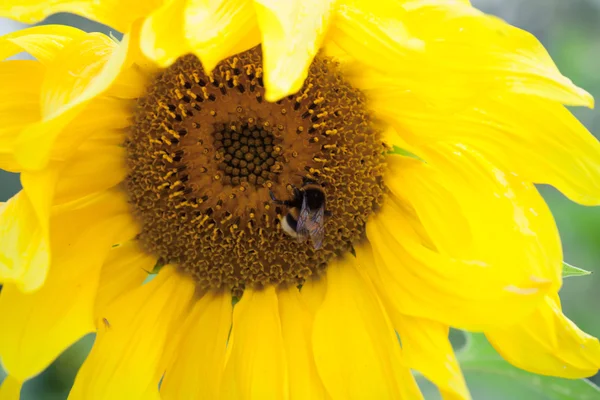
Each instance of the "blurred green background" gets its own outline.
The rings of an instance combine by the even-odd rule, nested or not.
[[[472,0],[473,4],[486,12],[500,16],[509,22],[535,34],[546,47],[563,73],[591,93],[600,102],[600,0]],[[600,208],[588,208],[571,203],[553,188],[541,187],[541,191],[547,200],[553,212],[561,234],[566,262],[597,273],[585,278],[571,278],[566,280],[561,293],[565,313],[583,329],[596,337],[600,336]],[[93,342],[93,335],[89,335],[64,354],[45,372],[26,384],[22,393],[24,399],[56,400],[65,399],[76,372]],[[547,393],[546,389],[532,388],[527,381],[515,379],[512,373],[499,373],[468,368],[467,360],[463,359],[468,383],[475,400],[514,399],[549,399],[560,398]],[[59,13],[43,23],[60,23],[74,25],[88,31],[110,32],[107,28],[75,16]],[[18,176],[0,171],[0,200],[6,200],[20,189]],[[600,134],[600,111],[575,108],[574,112],[598,138]],[[18,24],[0,19],[0,34],[20,28]],[[424,383],[427,399],[434,399],[439,397],[431,385]],[[577,395],[565,392],[561,399],[578,399]],[[600,383],[598,374],[593,380]],[[0,381],[4,378],[0,368]],[[600,398],[599,394],[588,398]]]

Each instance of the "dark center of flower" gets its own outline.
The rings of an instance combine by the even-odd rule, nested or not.
[[[260,48],[255,48],[221,62],[208,76],[195,56],[185,56],[158,74],[149,86],[147,94],[138,101],[134,121],[126,143],[129,171],[126,186],[133,209],[142,226],[140,239],[146,249],[166,262],[176,264],[193,276],[201,289],[232,289],[237,296],[247,287],[284,284],[301,284],[307,277],[322,272],[332,258],[352,250],[352,244],[364,238],[366,220],[383,201],[384,146],[379,133],[372,125],[362,94],[345,81],[335,61],[319,56],[315,58],[303,87],[299,92],[274,103],[264,101],[263,73]]]
[[[215,126],[213,146],[216,152],[215,159],[219,161],[218,169],[224,173],[223,182],[227,184],[239,185],[243,182],[262,185],[269,181],[277,181],[277,172],[270,169],[277,163],[281,164],[283,157],[281,151],[276,151],[277,143],[281,142],[268,130],[253,123],[238,123],[233,122],[228,126],[224,124]]]

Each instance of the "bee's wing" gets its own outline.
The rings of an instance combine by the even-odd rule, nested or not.
[[[324,219],[325,209],[324,205],[315,212],[310,216],[310,222],[308,225],[309,229],[309,233],[315,249],[319,249],[321,247],[324,237]]]
[[[310,215],[310,212],[306,203],[306,196],[302,200],[302,208],[300,208],[300,212],[298,214],[298,218],[296,222],[296,231],[298,242],[302,242],[304,240],[308,237],[308,229],[306,228],[306,224]]]
[[[308,225],[310,224],[310,211],[307,204],[306,196],[304,196],[302,206],[300,210],[299,215],[297,221],[296,231],[298,236],[298,241],[300,242],[306,239],[309,235],[309,229]]]

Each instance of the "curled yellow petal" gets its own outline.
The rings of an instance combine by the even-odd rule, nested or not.
[[[141,2],[137,0],[107,0],[99,1],[77,0],[54,0],[50,2],[43,2],[35,0],[1,0],[0,5],[0,16],[6,17],[27,23],[39,22],[51,14],[66,12],[80,15],[112,27],[122,32],[127,32],[134,21],[139,18],[144,16],[162,3],[162,0],[149,0]]]
[[[265,70],[266,100],[276,101],[289,94],[295,93],[301,88],[308,73],[308,69],[313,59],[320,47],[329,25],[335,2],[334,0],[290,0],[286,1],[270,0],[254,0],[259,25],[262,36],[263,63]]]
[[[534,186],[511,174],[505,173],[475,151],[465,146],[445,146],[439,145],[432,148],[420,148],[427,163],[419,162],[394,155],[387,158],[391,168],[386,181],[392,193],[412,205],[438,250],[448,256],[480,261],[489,265],[512,265],[495,271],[503,271],[504,280],[514,273],[524,278],[522,271],[528,271],[532,279],[551,281],[556,290],[561,284],[562,252],[558,230],[548,207]],[[465,232],[456,236],[457,228]]]
[[[98,75],[102,70],[118,46],[112,39],[105,35],[98,33],[91,33],[72,41],[59,53],[48,67],[44,81],[42,96],[42,114],[44,118],[50,118],[60,114],[80,101],[82,97],[90,96],[85,92],[89,86],[94,84]]]
[[[533,266],[523,266],[516,264],[494,264],[475,259],[451,257],[433,250],[421,233],[415,230],[409,214],[397,200],[388,199],[381,210],[367,223],[367,236],[372,246],[355,247],[357,257],[374,283],[387,297],[394,309],[403,314],[441,322],[446,325],[475,330],[512,324],[532,312],[551,288],[551,280],[534,277]],[[447,202],[444,210],[449,210]]]
[[[525,180],[554,186],[572,200],[585,205],[600,205],[600,143],[572,114],[566,107],[553,101],[533,97],[507,94],[496,98],[481,98],[452,113],[435,108],[420,100],[412,93],[405,92],[383,93],[373,89],[371,93],[372,107],[380,116],[396,126],[399,135],[414,146],[433,146],[437,143],[462,144],[476,150],[495,163],[502,170],[516,173]]]
[[[598,339],[582,331],[562,313],[558,296],[547,296],[545,300],[533,314],[518,324],[501,329],[486,331],[486,336],[495,349],[508,361],[518,367],[534,373],[574,379],[589,377],[595,375],[600,367],[600,344]]]
[[[55,141],[63,130],[81,111],[88,101],[104,92],[114,83],[128,60],[129,36],[125,36],[122,43],[118,45],[106,36],[98,33],[91,33],[81,38],[72,40],[56,57],[47,69],[41,91],[41,120],[27,127],[18,138],[15,144],[15,158],[26,169],[34,170],[43,168],[47,163]]]
[[[355,85],[373,97],[412,97],[419,105],[420,110],[435,113],[442,111],[450,113],[462,111],[465,107],[476,106],[482,99],[503,97],[510,94],[527,95],[524,100],[531,96],[559,102],[568,105],[581,105],[593,107],[593,97],[561,74],[544,48],[535,37],[494,17],[488,16],[468,5],[455,1],[407,1],[400,6],[396,1],[395,8],[402,11],[390,11],[389,15],[400,17],[406,33],[405,37],[420,41],[423,47],[422,51],[389,52],[371,57],[360,57],[360,52],[354,56],[355,61],[349,66],[348,77]],[[348,52],[352,51],[351,46],[338,43]],[[402,114],[402,109],[396,104],[392,108]],[[376,17],[382,18],[380,11]],[[359,34],[356,40],[363,39]]]
[[[30,54],[43,64],[46,65],[52,62],[58,53],[72,40],[80,38],[87,34],[83,31],[73,27],[61,25],[41,25],[19,30],[0,37],[0,59],[4,59],[24,51]]]
[[[409,79],[418,81],[420,85],[410,89],[418,90],[421,86],[427,89],[440,100],[442,96],[453,96],[472,97],[494,93],[511,92],[537,96],[554,100],[570,105],[593,106],[593,99],[590,94],[576,86],[567,78],[562,75],[542,45],[534,36],[495,17],[486,15],[469,5],[458,2],[425,2],[416,0],[402,3],[402,8],[406,11],[403,20],[411,34],[425,42],[426,51],[414,60],[404,60],[400,68],[410,67],[414,73]]]

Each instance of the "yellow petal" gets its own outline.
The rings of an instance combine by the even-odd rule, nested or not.
[[[42,117],[47,118],[60,114],[64,109],[77,101],[90,83],[102,69],[118,45],[109,37],[99,33],[91,33],[69,42],[47,67],[48,67],[44,82],[42,94]]]
[[[72,41],[58,54],[53,62],[49,65],[44,81],[42,96],[42,114],[45,119],[50,119],[81,103],[88,101],[108,89],[126,66],[134,60],[127,56],[130,45],[130,35],[125,35],[122,42],[117,43],[107,36],[99,33],[90,33],[83,37]]]
[[[482,261],[486,263],[521,264],[539,279],[550,279],[557,289],[561,282],[562,254],[557,230],[549,209],[533,185],[524,182],[514,175],[504,173],[475,151],[463,146],[444,146],[440,144],[434,148],[420,148],[428,164],[396,156],[389,157],[390,168],[387,183],[393,194],[401,198],[413,207],[439,251],[450,256]],[[448,229],[446,218],[450,218],[452,229]],[[453,234],[454,229],[461,230],[461,235]],[[409,183],[400,184],[404,178]]]
[[[0,168],[13,172],[21,172],[21,167],[14,158],[14,143],[23,128],[39,119],[41,114],[39,100],[44,70],[40,63],[29,60],[14,60],[0,63],[0,100],[0,117],[2,121],[0,128]]]
[[[188,0],[184,17],[184,34],[189,44],[191,50],[201,61],[205,70],[210,72],[221,60],[249,49],[260,43],[260,33],[256,19],[256,14],[253,7],[252,0]]]
[[[179,57],[189,52],[190,49],[184,34],[184,13],[187,0],[166,0],[161,7],[154,11],[144,22],[141,29],[141,39],[140,43],[141,49],[144,55],[155,62],[162,67],[167,67],[173,63]],[[197,29],[202,29],[202,27],[197,27]]]
[[[5,400],[20,400],[20,394],[22,386],[22,382],[18,380],[11,376],[7,376],[1,384],[0,382],[0,399]]]
[[[305,303],[305,298],[311,294],[303,296],[297,288],[294,286],[278,291],[279,309],[284,345],[288,368],[289,380],[289,400],[318,399],[326,399],[328,396],[317,372],[312,349],[312,331],[314,315]]]
[[[478,151],[504,171],[516,173],[525,180],[553,185],[572,200],[585,205],[600,205],[600,143],[565,107],[555,102],[528,96],[506,95],[496,98],[479,98],[476,103],[470,104],[453,113],[440,111],[415,98],[414,94],[398,92],[387,97],[373,91],[372,108],[382,117],[397,126],[399,135],[415,146],[439,143],[463,144]]]
[[[365,64],[372,68],[382,68],[387,71],[405,63],[405,59],[413,58],[424,50],[424,45],[422,41],[411,34],[403,23],[404,13],[397,2],[390,0],[375,1],[361,0],[346,1],[339,6],[327,38],[332,41],[355,60]]]
[[[18,164],[20,169],[34,171],[43,169],[47,165],[49,156],[54,142],[64,128],[77,115],[78,109],[74,108],[69,110],[50,120],[46,121],[38,121],[24,128],[14,144],[14,156]]]
[[[513,326],[501,329],[486,332],[486,336],[498,352],[508,361],[518,367],[537,374],[555,376],[573,379],[589,377],[597,373],[600,366],[600,344],[597,338],[591,336],[582,331],[562,313],[558,296],[547,296],[538,309],[527,319]]]
[[[85,231],[102,221],[118,217],[122,222],[113,233],[111,245],[127,242],[139,233],[139,227],[133,219],[127,197],[121,189],[112,189],[108,191],[92,195],[82,199],[54,206],[51,222],[51,241],[53,252],[59,252],[66,251],[73,245],[73,241]]]
[[[405,363],[412,369],[418,371],[437,386],[444,400],[467,400],[471,398],[461,370],[448,337],[449,327],[437,322],[402,315],[389,306],[388,312],[401,341],[403,354]]]
[[[233,323],[228,346],[231,352],[225,370],[225,378],[222,385],[223,396],[227,399],[288,399],[288,373],[280,321],[277,296],[274,287],[270,286],[261,290],[246,289],[242,298],[235,306],[233,314]]]
[[[64,350],[81,337],[94,329],[93,318],[93,310],[100,269],[117,233],[131,221],[128,216],[114,215],[110,217],[98,213],[98,218],[93,222],[88,219],[85,229],[79,228],[76,235],[72,235],[65,241],[58,240],[53,245],[52,267],[49,271],[45,284],[34,293],[24,294],[13,284],[4,285],[0,294],[0,308],[5,326],[0,331],[0,355],[4,368],[18,380],[23,381],[41,372]],[[67,231],[80,224],[80,220],[73,220],[81,216],[76,213],[57,218],[55,222],[59,225],[61,231]]]
[[[439,145],[431,149],[422,148],[427,163],[411,163],[414,168],[403,168],[407,164],[400,158],[395,156],[389,157],[390,173],[386,182],[393,194],[404,199],[414,207],[425,228],[429,233],[440,251],[455,257],[461,257],[496,265],[511,264],[512,268],[502,267],[506,278],[516,269],[527,271],[539,280],[551,280],[557,290],[562,280],[562,253],[559,235],[552,214],[535,187],[516,176],[503,172],[477,152],[464,146],[445,146]],[[470,233],[467,237],[458,237],[452,230],[458,225]],[[455,214],[452,220],[455,225],[449,228],[443,215]]]
[[[0,212],[0,279],[4,284],[13,283],[18,286],[18,290],[29,292],[38,289],[43,283],[46,277],[49,263],[50,252],[48,240],[48,234],[44,232],[31,201],[25,192],[21,191],[5,204]]]
[[[221,383],[225,366],[227,342],[232,322],[232,303],[230,294],[222,293],[213,294],[209,293],[196,302],[185,323],[182,328],[182,338],[172,366],[168,367],[161,386],[161,398],[166,400],[187,398],[200,399],[216,399],[220,398]]]
[[[570,105],[594,106],[592,96],[562,75],[541,43],[530,33],[510,25],[498,18],[485,15],[471,6],[457,3],[449,3],[442,5],[429,4],[417,0],[402,5],[407,10],[406,23],[411,32],[425,41],[429,58],[437,64],[438,69],[454,71],[459,73],[442,78],[448,83],[451,79],[467,78],[472,86],[479,84],[479,93],[496,89],[537,96],[554,100]],[[445,76],[438,72],[437,77]]]
[[[318,276],[314,276],[305,281],[302,287],[301,293],[301,297],[304,304],[310,312],[314,315],[321,306],[325,298],[327,287],[325,280]]]
[[[566,107],[543,99],[529,100],[525,103],[506,96],[492,104],[489,109],[497,112],[491,112],[481,115],[497,131],[491,132],[480,125],[472,131],[490,135],[482,140],[472,135],[473,147],[492,160],[498,160],[497,164],[507,171],[513,171],[526,180],[553,185],[573,201],[586,205],[600,205],[600,143],[571,113]],[[488,140],[490,136],[498,137],[498,133],[502,134],[500,141]],[[464,143],[470,145],[470,137]]]
[[[58,53],[73,39],[79,39],[87,34],[83,31],[73,27],[61,25],[42,25],[16,31],[0,37],[0,61],[23,51],[29,53],[44,65],[50,64],[55,58]]]
[[[380,291],[385,293],[394,308],[403,314],[441,322],[446,325],[478,330],[494,326],[511,324],[533,311],[550,289],[551,283],[534,277],[532,267],[515,264],[487,264],[480,260],[457,258],[438,253],[424,242],[421,235],[412,228],[412,223],[404,210],[392,198],[388,198],[382,209],[367,223],[367,236],[373,250],[367,245],[355,248],[359,260]],[[449,213],[458,212],[453,208],[449,208]]]
[[[6,17],[27,23],[33,23],[38,22],[50,15],[61,12],[73,13],[102,23],[123,32],[129,31],[130,25],[137,19],[146,15],[161,4],[163,0],[149,0],[141,2],[137,0],[112,0],[104,1],[68,0],[53,0],[50,4],[36,0],[1,0],[0,5],[0,16]]]
[[[98,33],[90,33],[82,38],[73,40],[60,52],[48,67],[42,87],[41,100],[42,120],[24,130],[18,139],[16,145],[15,158],[27,169],[42,169],[48,161],[53,144],[65,126],[80,112],[87,102],[107,90],[115,80],[128,59],[127,52],[129,45],[129,38],[126,34],[122,43],[118,45],[106,36]]]
[[[35,213],[41,234],[41,239],[43,243],[42,248],[48,248],[49,238],[49,229],[51,208],[57,180],[58,170],[49,168],[38,172],[27,172],[25,171],[21,173],[21,183],[26,194]],[[37,258],[39,274],[37,274],[36,283],[30,282],[29,284],[25,283],[21,290],[28,291],[34,290],[42,284],[46,274],[41,271],[46,268],[51,254],[48,250],[43,257]]]
[[[113,189],[98,193],[63,204],[53,205],[52,212],[53,219],[58,218],[63,222],[57,223],[51,220],[51,234],[53,246],[57,243],[65,244],[77,236],[76,232],[81,231],[89,224],[97,220],[106,219],[116,215],[130,216],[132,221],[130,205],[126,193],[120,188],[111,188]],[[136,229],[130,228],[125,234],[117,236],[118,240],[113,243],[121,243],[128,240],[139,232],[135,223],[134,225]]]
[[[159,69],[156,65],[144,55],[141,49],[141,31],[144,20],[138,20],[133,25],[130,32],[125,34],[117,49],[98,77],[99,87],[95,88],[96,92],[92,92],[89,98],[102,93],[109,97],[113,97],[121,99],[133,99],[132,105],[140,97],[146,94],[149,81],[155,77]],[[106,83],[106,87],[101,86]],[[129,110],[133,109],[130,105]],[[91,89],[95,89],[92,85]]]
[[[99,331],[91,352],[78,373],[73,387],[69,396],[71,400],[83,399],[87,400],[102,399],[145,399],[148,392],[156,394],[164,369],[160,364],[163,347],[176,326],[183,322],[194,293],[194,284],[192,279],[181,274],[173,266],[165,266],[160,272],[157,277],[150,282],[120,297],[107,308],[103,317],[106,321]]]
[[[593,106],[593,98],[561,74],[542,45],[534,36],[495,17],[486,15],[467,4],[447,1],[425,2],[417,0],[402,3],[405,12],[403,20],[411,34],[424,41],[427,51],[417,56],[415,60],[403,60],[396,64],[401,68],[411,67],[418,75],[414,78],[437,97],[457,95],[464,97],[489,95],[493,92],[502,93],[506,91],[543,97],[571,105]]]
[[[367,398],[386,399],[418,399],[422,397],[409,369],[401,365],[400,346],[395,333],[370,282],[359,273],[356,259],[349,257],[341,262],[333,262],[328,266],[326,283],[327,287],[325,298],[315,317],[312,337],[315,360],[319,374],[328,393],[335,399],[363,399]]]
[[[5,285],[0,295],[0,309],[9,328],[0,331],[0,356],[6,369],[15,377],[22,381],[40,372],[66,348],[83,335],[93,329],[93,304],[100,266],[108,250],[116,240],[126,240],[136,233],[137,229],[132,231],[130,227],[135,227],[131,220],[126,200],[108,193],[99,197],[62,207],[52,221],[52,266],[44,286],[32,294],[23,294],[13,284]],[[47,332],[43,336],[38,332]]]
[[[142,29],[146,19],[140,19],[133,24],[130,32],[123,37],[123,42],[127,41],[126,58],[124,62],[124,67],[129,67],[133,66],[132,71],[140,72],[150,78],[154,78],[160,69],[155,62],[147,57],[142,50],[143,44]],[[127,79],[120,76],[118,81],[126,81],[124,82],[118,82],[118,84],[126,84]],[[146,86],[145,84],[140,93],[140,95],[145,94]]]
[[[157,258],[144,252],[141,248],[137,240],[131,240],[112,248],[105,263],[102,266],[99,285],[95,303],[95,314],[97,323],[101,321],[107,307],[119,297],[140,286],[148,276],[156,264]]]
[[[85,142],[87,147],[98,146],[118,146],[123,144],[126,137],[127,127],[131,125],[131,102],[109,97],[102,96],[91,101],[81,110],[73,120],[68,123],[60,133],[60,139],[54,143],[51,153],[51,161],[56,161],[64,164],[72,157],[76,155],[81,144]]]
[[[89,140],[79,147],[69,162],[64,166],[59,177],[57,187],[57,203],[65,202],[109,189],[122,181],[127,176],[126,157],[126,150],[122,145],[106,144]]]
[[[265,70],[265,81],[266,91],[265,98],[269,101],[276,101],[287,95],[299,91],[308,75],[308,69],[320,47],[328,28],[335,0],[290,0],[286,1],[270,0],[254,0],[255,7],[262,38],[263,62]]]

